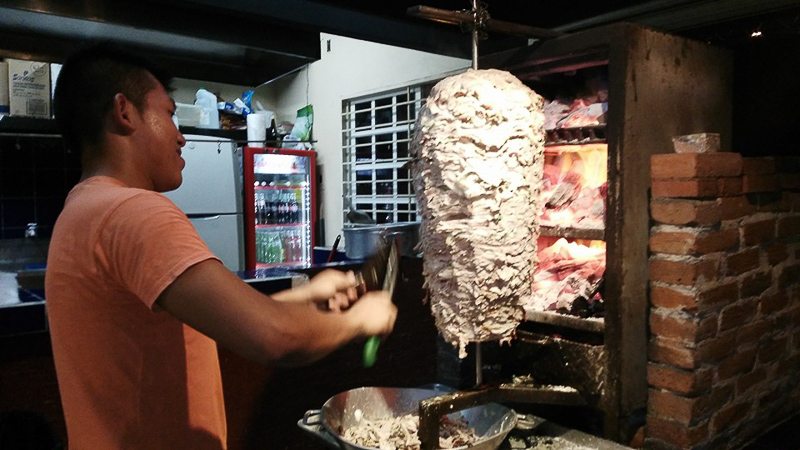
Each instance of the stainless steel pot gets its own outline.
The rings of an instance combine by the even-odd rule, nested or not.
[[[398,417],[407,414],[417,414],[419,401],[448,392],[449,389],[436,388],[431,389],[371,387],[362,387],[337,394],[326,401],[321,410],[309,410],[298,423],[301,428],[324,440],[334,448],[362,450],[378,450],[374,448],[364,447],[345,441],[342,437],[342,431],[356,424],[361,417],[373,419]],[[464,418],[481,439],[471,446],[458,447],[459,450],[494,450],[498,448],[507,435],[516,426],[517,416],[513,410],[496,403],[490,403],[450,414],[451,419]]]
[[[412,256],[416,253],[414,249],[419,241],[419,230],[420,224],[416,222],[404,222],[378,225],[350,224],[345,224],[343,231],[345,243],[345,253],[348,258],[355,259],[364,259],[374,254],[382,239],[394,239],[397,243],[401,255]]]

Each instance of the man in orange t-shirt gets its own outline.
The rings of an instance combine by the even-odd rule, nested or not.
[[[328,270],[314,277],[306,285],[268,297],[258,293],[225,268],[200,239],[185,215],[168,199],[159,193],[177,188],[181,182],[183,137],[171,120],[176,107],[166,90],[170,79],[143,60],[107,46],[98,46],[76,53],[61,67],[53,107],[67,145],[81,153],[82,180],[70,193],[52,233],[45,284],[54,357],[71,449],[221,449],[227,447],[223,397],[216,346],[217,342],[245,356],[267,364],[295,365],[313,362],[353,339],[391,333],[397,312],[386,292],[372,292],[356,299],[354,274]],[[342,311],[326,312],[315,305],[332,299],[343,306]]]

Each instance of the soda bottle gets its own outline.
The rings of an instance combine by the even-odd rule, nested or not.
[[[266,258],[265,251],[265,247],[264,234],[260,230],[256,230],[256,262],[265,262]]]
[[[263,207],[264,213],[264,219],[263,224],[270,224],[271,222],[272,213],[270,207],[271,197],[271,193],[268,191],[263,194],[264,203]]]
[[[280,194],[279,207],[279,211],[280,219],[279,223],[288,223],[288,205],[286,201],[286,197],[284,193]]]
[[[266,204],[264,201],[264,193],[259,191],[258,196],[258,219],[257,223],[262,224],[267,223],[266,218]]]
[[[270,264],[275,262],[275,257],[274,238],[272,233],[269,233],[266,238],[265,249],[265,262]]]
[[[284,250],[284,257],[285,261],[290,263],[294,261],[294,256],[292,251],[291,242],[291,231],[288,231],[282,234],[282,246]]]
[[[258,194],[256,192],[256,198],[254,202],[254,213],[255,223],[256,225],[260,224],[259,217],[259,206],[257,198]]]
[[[284,251],[283,244],[282,246],[280,233],[275,233],[274,247],[275,251],[275,263],[281,263],[285,262]]]
[[[290,192],[290,210],[291,222],[296,223],[300,223],[300,215],[299,204],[298,204],[295,191]]]
[[[298,262],[302,262],[302,245],[300,233],[299,231],[295,231],[292,236],[291,245],[293,250],[292,250],[294,257],[294,261]]]

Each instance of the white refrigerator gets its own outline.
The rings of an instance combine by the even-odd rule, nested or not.
[[[215,255],[219,257],[227,268],[233,271],[244,270],[244,222],[241,171],[241,163],[236,151],[236,144],[230,139],[212,136],[194,135],[185,135],[186,143],[182,150],[182,156],[186,163],[183,173],[183,182],[179,188],[164,194],[186,213],[201,237]]]

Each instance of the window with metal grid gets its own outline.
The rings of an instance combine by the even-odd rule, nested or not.
[[[345,216],[353,208],[369,215],[376,223],[417,222],[417,210],[408,163],[409,158],[409,147],[418,111],[430,86],[411,86],[400,89],[343,101],[342,128],[343,132],[343,209]]]

